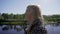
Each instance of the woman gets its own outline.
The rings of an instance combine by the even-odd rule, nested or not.
[[[26,29],[27,34],[47,34],[45,33],[46,31],[44,27],[43,29],[43,21],[42,17],[41,12],[38,6],[34,5],[29,5],[27,8],[25,15],[25,19],[28,21],[28,25]],[[44,32],[44,30],[45,30],[45,31]]]

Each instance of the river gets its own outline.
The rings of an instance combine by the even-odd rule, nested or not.
[[[19,25],[0,25],[0,34],[24,34],[24,29]],[[47,34],[60,34],[60,26],[58,25],[45,25],[45,27],[47,30]]]

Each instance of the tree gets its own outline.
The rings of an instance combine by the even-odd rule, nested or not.
[[[8,19],[8,14],[4,13],[2,15],[4,19]]]

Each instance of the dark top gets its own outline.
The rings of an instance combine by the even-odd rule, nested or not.
[[[27,31],[27,34],[46,34],[47,31],[46,30],[42,25],[42,21],[41,23],[40,19],[35,19],[31,25],[29,29],[29,31]]]

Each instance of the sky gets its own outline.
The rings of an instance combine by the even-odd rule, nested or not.
[[[42,15],[51,15],[56,14],[60,14],[60,0],[0,0],[0,13],[7,13],[11,14],[9,13],[18,14],[24,14],[26,11],[27,6],[30,5],[39,5],[40,7],[39,8],[41,9]]]

